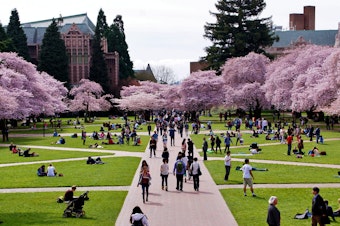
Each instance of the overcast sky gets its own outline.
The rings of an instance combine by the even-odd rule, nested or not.
[[[4,0],[7,1],[0,6],[0,21],[7,26],[12,8],[17,8],[21,23],[54,18],[58,18],[60,14],[64,16],[86,13],[95,25],[99,9],[102,8],[106,16],[108,24],[111,24],[116,15],[122,15],[124,23],[126,39],[129,49],[131,59],[134,63],[134,69],[142,69],[146,67],[149,62],[151,66],[163,65],[173,69],[178,79],[182,79],[189,75],[189,61],[198,61],[200,57],[205,55],[204,48],[210,45],[209,41],[203,38],[205,22],[215,22],[215,18],[210,15],[209,11],[216,12],[215,4],[218,0],[109,0],[67,0],[52,1],[42,0]],[[265,17],[272,16],[273,23],[288,28],[289,18],[289,13],[303,13],[303,6],[311,5],[316,7],[316,30],[337,29],[340,21],[340,0],[266,0],[267,6],[261,17]]]

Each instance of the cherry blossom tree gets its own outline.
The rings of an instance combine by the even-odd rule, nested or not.
[[[90,112],[97,111],[108,111],[111,107],[111,102],[107,99],[112,99],[112,95],[107,94],[103,95],[104,92],[100,84],[94,82],[87,79],[80,80],[78,85],[71,89],[69,93],[74,98],[69,100],[69,109],[72,111],[85,111],[85,120],[86,122]]]
[[[287,54],[276,60],[269,65],[266,76],[267,80],[265,85],[266,93],[266,98],[278,109],[292,110],[297,112],[306,111],[310,113],[316,110],[322,110],[331,113],[337,112],[337,104],[334,104],[339,96],[338,91],[340,87],[339,82],[339,56],[340,48],[310,45],[306,45],[292,50]]]
[[[53,115],[58,112],[66,111],[67,107],[63,101],[66,97],[67,91],[63,83],[56,80],[51,76],[46,73],[39,73],[34,65],[26,61],[15,53],[0,53],[0,90],[2,97],[0,100],[1,106],[0,119],[22,119],[31,116],[37,116],[43,112],[48,115]]]
[[[224,81],[225,106],[229,107],[233,106],[245,110],[250,110],[254,109],[256,117],[261,117],[261,111],[263,107],[269,108],[269,104],[265,97],[265,90],[261,89],[265,81],[265,75],[267,66],[269,63],[269,59],[263,55],[254,53],[250,53],[246,56],[229,59],[222,68],[222,77]]]
[[[179,90],[183,107],[189,111],[210,110],[213,106],[217,106],[223,104],[223,97],[222,93],[223,81],[220,76],[216,76],[216,72],[212,70],[208,71],[200,71],[192,73],[188,78],[184,79]]]
[[[148,110],[157,110],[161,109],[165,106],[165,102],[163,93],[168,85],[160,84],[148,81],[143,81],[138,85],[124,86],[121,91],[121,99],[114,99],[114,102],[117,103],[119,108],[125,110],[133,111]]]

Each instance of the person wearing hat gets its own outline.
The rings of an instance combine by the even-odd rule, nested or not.
[[[70,188],[72,189],[67,190],[65,193],[64,197],[64,201],[71,201],[75,199],[77,197],[74,197],[74,192],[76,189],[76,185],[74,185]]]

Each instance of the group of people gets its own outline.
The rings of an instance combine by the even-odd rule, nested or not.
[[[333,221],[335,221],[335,217],[340,216],[340,208],[334,211],[333,211],[332,207],[328,205],[328,200],[323,199],[323,197],[319,194],[320,190],[317,186],[312,188],[312,193],[313,197],[312,200],[311,213],[307,210],[305,214],[307,214],[307,217],[310,213],[311,215],[311,224],[312,226],[316,226],[318,225],[323,226],[327,224],[330,224],[330,219],[331,217]],[[278,204],[278,198],[275,196],[271,196],[268,201],[269,205],[267,213],[267,224],[270,226],[280,226],[281,220],[281,215],[279,210],[276,205]],[[338,201],[340,205],[340,198]]]
[[[61,174],[58,175],[56,170],[54,166],[51,164],[49,164],[48,168],[47,166],[47,170],[46,172],[45,165],[40,166],[37,171],[37,175],[40,177],[46,176],[50,177],[61,176],[63,175]]]
[[[19,156],[28,157],[35,157],[39,156],[39,154],[35,152],[30,152],[31,150],[31,148],[27,148],[27,149],[23,151],[19,148],[17,148],[15,144],[11,143],[9,147],[9,150],[14,154],[18,154]]]

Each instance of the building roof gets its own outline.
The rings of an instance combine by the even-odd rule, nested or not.
[[[309,43],[314,44],[324,46],[334,46],[335,42],[335,38],[338,32],[338,30],[298,30],[294,31],[275,31],[275,35],[279,36],[280,40],[278,42],[274,42],[272,46],[273,47],[286,47],[292,44],[298,40],[301,36],[306,42],[311,42]]]
[[[157,81],[155,77],[149,64],[148,64],[146,69],[138,70],[134,70],[136,79],[140,81],[148,81],[157,82]]]
[[[93,31],[95,30],[95,26],[89,18],[88,19],[87,13],[85,13],[81,14],[63,17],[60,15],[59,17],[55,18],[54,19],[58,22],[60,26],[63,26],[67,24],[74,24],[72,23],[79,24],[87,24],[92,30]],[[22,27],[48,27],[52,22],[53,18],[45,20],[31,22],[25,23],[21,23]]]
[[[77,15],[70,16],[57,18],[56,20],[58,21],[59,25],[59,30],[61,33],[65,33],[69,30],[72,25],[72,24],[76,24],[80,31],[85,34],[90,34],[92,37],[94,34],[95,26],[88,17],[86,13]],[[26,23],[21,24],[25,34],[27,38],[27,41],[28,45],[32,45],[36,44],[41,45],[42,43],[43,38],[47,28],[52,22],[53,19],[50,19],[46,20],[38,21]]]

